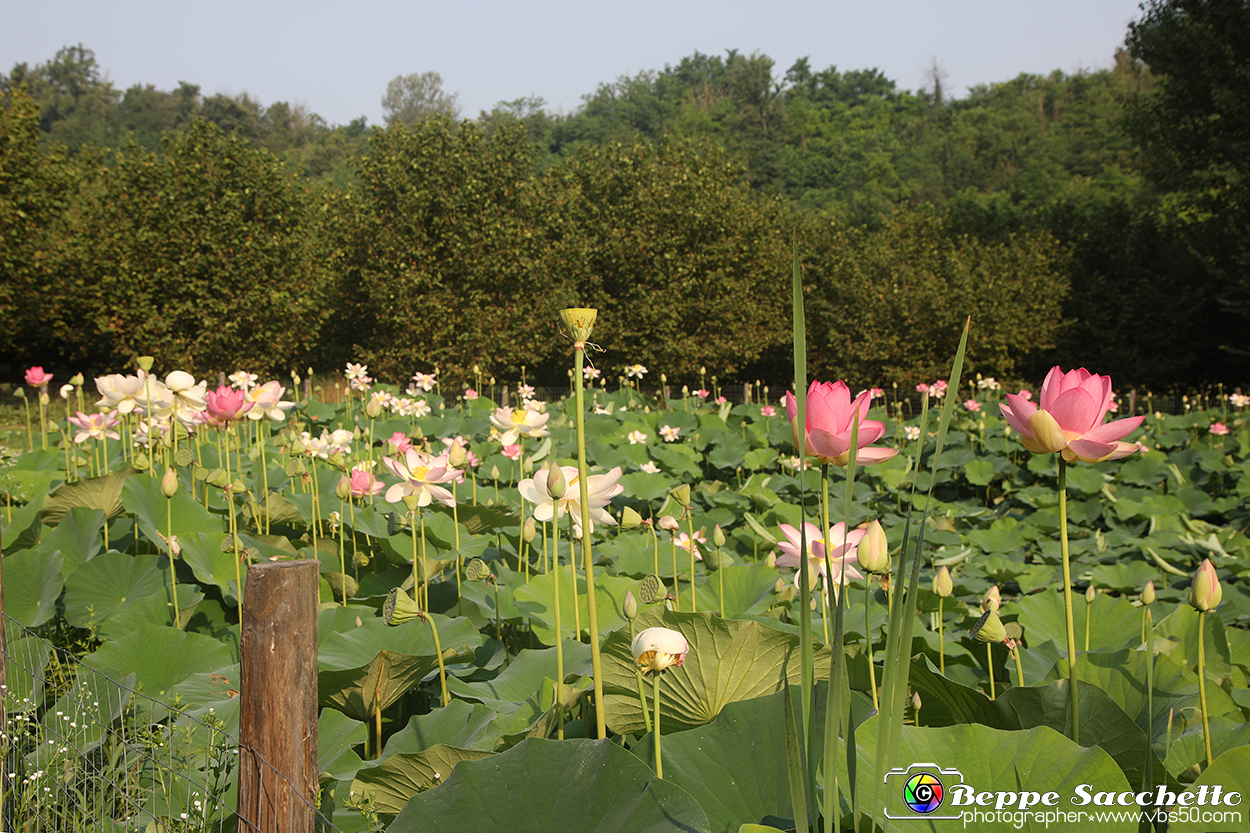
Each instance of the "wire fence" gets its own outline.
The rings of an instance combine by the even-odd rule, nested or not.
[[[135,690],[133,674],[119,680],[100,672],[0,612],[4,676],[0,681],[3,727],[0,737],[0,831],[30,833],[105,831],[109,833],[224,833],[337,831],[316,805],[319,796],[303,794],[288,778],[225,731],[224,722],[210,709],[197,717]],[[240,774],[255,798],[248,809],[239,808]]]

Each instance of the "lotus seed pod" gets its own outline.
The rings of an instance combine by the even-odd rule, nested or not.
[[[532,516],[527,518],[522,531],[524,539],[527,543],[532,542],[536,536],[536,524],[535,520]]]
[[[161,490],[163,495],[168,498],[172,498],[178,491],[178,478],[175,469],[168,466],[161,482]]]
[[[972,629],[972,636],[977,640],[983,642],[1003,642],[1006,638],[1006,632],[1004,626],[995,609],[987,609]]]
[[[420,609],[410,596],[398,588],[393,588],[388,595],[382,609],[382,617],[385,624],[389,626],[397,626],[422,617]]]
[[[714,528],[713,533],[713,542],[715,546],[719,548],[725,546],[727,540],[724,531],[718,523]]]
[[[563,323],[576,344],[581,344],[590,339],[597,316],[597,309],[587,308],[568,308],[560,312]]]
[[[981,602],[981,609],[984,611],[998,611],[1001,607],[1001,594],[997,586],[992,586],[983,596]]]
[[[935,594],[943,598],[949,597],[953,591],[953,582],[948,568],[944,565],[934,577],[932,590]]]
[[[78,373],[69,378],[69,384],[76,386],[82,386],[84,383],[84,376],[82,373]]]
[[[351,485],[348,476],[342,476],[336,486],[335,493],[339,500],[343,501],[348,500],[351,496]]]
[[[13,391],[14,396],[21,399],[25,399],[27,395],[24,388],[20,387],[16,387]]]
[[[141,356],[136,359],[136,363],[139,368],[145,372],[150,371],[154,363],[154,358],[150,356]]]
[[[419,495],[407,494],[403,496],[403,501],[406,507],[411,511],[415,511],[419,505]]]
[[[1212,563],[1209,558],[1203,561],[1193,579],[1189,600],[1189,604],[1196,610],[1202,612],[1209,612],[1215,610],[1222,600],[1222,587]]]
[[[547,466],[549,472],[546,481],[546,488],[548,496],[555,500],[560,500],[565,496],[567,489],[567,481],[564,475],[562,467],[552,463]]]
[[[633,529],[641,525],[642,519],[639,513],[631,507],[627,506],[623,508],[620,526],[622,530],[628,530]]]
[[[867,529],[856,550],[858,563],[868,572],[878,575],[889,573],[891,564],[888,543],[883,529],[879,521],[873,520]]]
[[[688,508],[690,504],[690,488],[689,484],[683,484],[671,490],[670,494],[683,508]]]
[[[623,613],[626,619],[631,620],[635,619],[638,614],[638,603],[631,590],[627,590],[623,605]]]
[[[466,579],[470,581],[478,581],[486,579],[490,572],[489,568],[483,560],[479,558],[474,558],[466,565],[465,572]]]
[[[668,531],[671,533],[675,533],[680,529],[679,524],[675,517],[671,515],[664,515],[659,519],[657,526],[661,529]]]
[[[639,582],[637,598],[644,604],[652,604],[661,601],[667,597],[667,589],[662,580],[657,575],[647,575]]]
[[[1156,600],[1156,591],[1152,580],[1147,582],[1141,594],[1141,600],[1144,605],[1150,605]]]
[[[1023,628],[1017,621],[1004,623],[1004,628],[1007,638],[1013,640],[1020,640],[1023,636]]]

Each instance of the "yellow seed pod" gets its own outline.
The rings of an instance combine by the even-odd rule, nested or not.
[[[597,309],[589,308],[568,308],[560,312],[561,317],[564,324],[575,343],[584,343],[590,338],[597,318]]]

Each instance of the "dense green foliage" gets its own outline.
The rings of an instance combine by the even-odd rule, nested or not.
[[[273,368],[367,360],[388,375],[436,365],[456,376],[489,352],[494,370],[513,373],[522,365],[553,373],[551,311],[574,301],[604,308],[602,338],[619,356],[681,374],[706,365],[724,377],[784,379],[787,339],[778,305],[793,241],[824,306],[818,363],[878,382],[932,376],[927,351],[952,344],[964,316],[974,315],[983,340],[970,357],[986,373],[1027,375],[1048,363],[1097,366],[1129,384],[1163,387],[1248,381],[1241,333],[1250,323],[1245,136],[1250,15],[1241,0],[1174,0],[1149,4],[1109,70],[1018,77],[950,99],[936,67],[927,89],[906,92],[876,70],[814,69],[802,58],[781,74],[762,54],[690,55],[674,65],[602,85],[571,115],[547,113],[541,98],[517,99],[458,123],[434,114],[373,128],[362,118],[340,128],[283,101],[265,107],[248,96],[200,96],[198,87],[113,89],[82,45],[0,77],[6,108],[1,118],[0,310],[17,325],[0,337],[0,366],[89,356],[101,365],[124,361],[131,344],[89,342],[105,326],[79,326],[84,316],[129,321],[128,313],[83,305],[129,297],[110,288],[146,271],[182,276],[184,264],[153,265],[185,246],[147,208],[130,217],[136,188],[158,187],[156,178],[136,176],[136,159],[174,158],[186,135],[232,137],[232,175],[268,183],[249,210],[275,212],[222,225],[183,218],[206,249],[228,253],[253,233],[249,267],[263,296],[316,304],[327,278],[330,294],[299,335],[272,340],[268,354]],[[179,187],[188,206],[213,204],[218,173],[192,165]],[[208,351],[206,370],[230,367],[255,353],[219,344]],[[172,249],[114,237],[121,227],[170,240]],[[177,356],[206,355],[188,343],[165,342]],[[281,228],[278,242],[261,245],[254,232]],[[303,263],[293,284],[275,264]],[[881,306],[886,290],[910,296]],[[144,250],[123,258],[108,246]]]

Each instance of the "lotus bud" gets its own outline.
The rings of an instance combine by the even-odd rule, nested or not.
[[[875,520],[870,524],[857,549],[857,558],[859,565],[869,572],[878,575],[887,574],[890,570],[891,562],[889,554],[889,546],[883,529],[879,521]]]
[[[141,356],[136,359],[136,363],[139,368],[145,372],[150,371],[154,363],[154,358],[150,356]]]
[[[76,386],[82,386],[85,380],[83,373],[78,373],[69,378],[69,384]]]
[[[1156,591],[1152,580],[1147,582],[1141,594],[1141,601],[1143,605],[1150,605],[1156,600]]]
[[[291,378],[293,383],[293,387],[298,387],[301,381],[301,377],[297,371],[291,371]]]
[[[981,600],[981,609],[984,611],[998,611],[1001,607],[1001,594],[997,586],[992,586],[984,595]]]
[[[389,626],[401,625],[414,619],[424,619],[424,615],[413,599],[406,593],[397,588],[393,588],[388,595],[382,609],[382,617],[385,624]]]
[[[567,481],[565,477],[561,466],[550,464],[548,470],[548,476],[546,480],[546,488],[548,496],[554,500],[559,500],[563,498],[567,491]]]
[[[597,316],[597,309],[585,308],[569,308],[561,311],[560,314],[564,324],[576,345],[584,344],[591,336]]]
[[[627,590],[623,604],[623,614],[627,620],[632,620],[636,618],[638,614],[638,603],[631,590]]]
[[[405,494],[403,497],[403,502],[410,512],[415,512],[419,505],[419,495]]]
[[[995,609],[987,609],[972,629],[972,636],[977,640],[983,642],[993,642],[1002,643],[1006,638],[1005,628]]]
[[[449,465],[454,468],[460,468],[467,464],[468,458],[467,451],[462,443],[457,442],[452,444],[448,456]]]
[[[657,526],[662,529],[674,534],[678,531],[680,527],[676,518],[671,515],[664,515],[659,519]]]
[[[639,513],[631,507],[627,506],[623,508],[620,524],[621,530],[628,530],[636,528],[642,524],[642,519]]]
[[[1192,582],[1189,603],[1195,610],[1202,612],[1209,612],[1215,610],[1222,600],[1222,587],[1210,558],[1203,560]]]
[[[348,500],[351,496],[351,486],[349,478],[343,475],[340,479],[336,487],[335,493],[339,500],[343,501]]]
[[[49,393],[45,390],[41,390],[39,394],[39,401],[42,405],[46,406],[50,404],[50,397]]]
[[[365,415],[372,419],[376,419],[381,415],[383,408],[382,404],[378,397],[370,397],[366,403],[364,409]]]
[[[690,502],[690,488],[689,484],[682,484],[670,491],[670,495],[684,508],[689,508]]]
[[[491,572],[485,562],[480,558],[474,558],[466,565],[465,572],[465,576],[468,581],[478,581],[486,579]]]
[[[725,546],[727,540],[724,531],[718,523],[714,528],[713,533],[713,542],[715,546],[719,548]]]
[[[942,598],[949,597],[953,591],[953,582],[948,568],[944,565],[934,577],[932,589],[935,594]]]
[[[1085,592],[1085,600],[1088,605],[1092,604],[1096,598],[1097,592],[1092,584],[1090,584]]]
[[[790,586],[786,579],[779,577],[775,582],[773,592],[778,595],[782,595],[788,588]]]
[[[663,384],[667,382],[667,377],[665,373],[661,373],[660,376],[660,380]]]
[[[500,480],[501,476],[500,471],[497,465],[493,465],[490,474],[491,478],[496,481]]]
[[[168,466],[161,482],[161,490],[163,495],[167,498],[171,498],[177,493],[179,484],[177,474],[175,469]]]
[[[912,707],[915,712],[919,712],[922,706],[922,702],[918,691],[913,693],[911,701]]]
[[[776,564],[776,552],[770,552],[766,557],[765,564],[770,568],[775,568]]]
[[[522,535],[525,541],[528,543],[533,541],[536,535],[536,522],[532,516],[527,518],[522,530]]]

